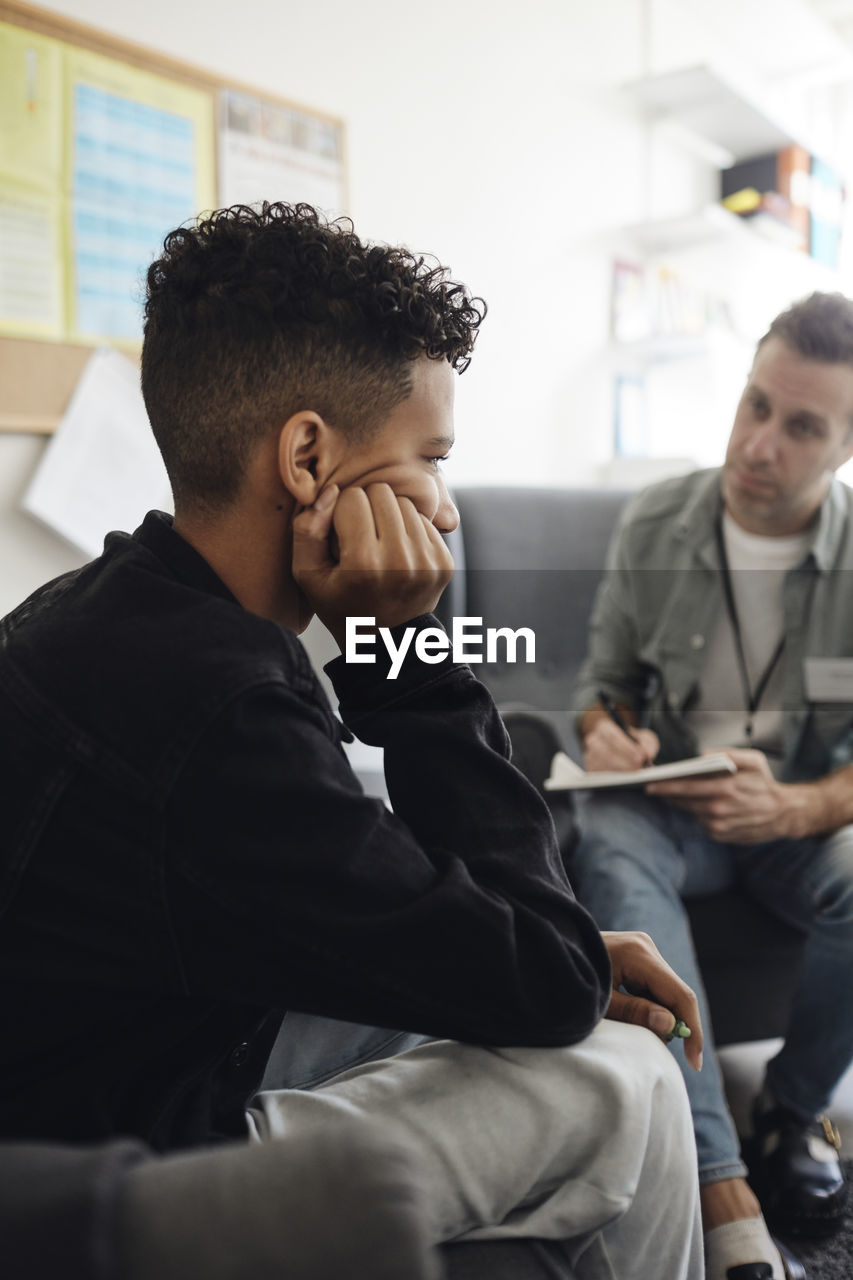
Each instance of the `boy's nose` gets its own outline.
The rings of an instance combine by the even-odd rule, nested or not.
[[[435,527],[442,533],[449,533],[455,530],[459,524],[459,514],[447,490],[443,486],[437,510],[433,520]]]

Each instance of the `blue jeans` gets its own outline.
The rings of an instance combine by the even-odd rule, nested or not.
[[[268,1061],[261,1087],[265,1089],[310,1089],[326,1082],[345,1071],[368,1062],[398,1054],[428,1041],[430,1036],[374,1027],[297,1012],[289,1011],[285,1015]]]
[[[675,1053],[682,1068],[694,1118],[701,1184],[744,1174],[736,1131],[726,1104],[721,1076],[709,1035],[710,1017],[682,899],[716,892],[737,882],[776,916],[809,932],[801,972],[784,1046],[767,1067],[767,1082],[776,1100],[807,1118],[824,1110],[837,1083],[853,1059],[853,835],[853,825],[827,837],[775,841],[757,845],[722,844],[710,838],[697,820],[663,801],[635,791],[590,794],[579,803],[580,840],[568,868],[575,889],[602,929],[647,931],[669,964],[697,992],[706,1040],[703,1071],[688,1069],[680,1049]]]

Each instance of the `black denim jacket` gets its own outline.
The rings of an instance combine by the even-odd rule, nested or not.
[[[392,811],[362,792],[340,745],[341,731],[296,636],[242,608],[207,564],[157,512],[134,535],[110,534],[98,560],[40,589],[0,624],[0,1003],[0,1136],[83,1140],[134,1133],[162,1149],[244,1133],[243,1108],[256,1085],[285,1008],[482,1043],[556,1045],[581,1039],[601,1016],[609,994],[609,963],[598,933],[566,883],[547,811],[532,786],[507,762],[508,740],[489,696],[467,667],[407,660],[397,681],[386,680],[384,666],[329,664],[344,720],[364,741],[384,746]]]

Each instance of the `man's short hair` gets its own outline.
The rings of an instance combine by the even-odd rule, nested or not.
[[[832,364],[847,364],[853,366],[853,301],[839,292],[828,293],[814,292],[809,296],[793,304],[774,319],[769,328],[758,344],[759,349],[770,338],[779,338],[804,358]]]
[[[242,205],[223,209],[166,236],[163,255],[148,270],[142,362],[142,389],[152,428],[169,474],[176,506],[217,511],[238,495],[250,456],[258,441],[301,409],[311,409],[355,440],[366,439],[412,391],[412,361],[420,356],[446,360],[461,373],[467,366],[486,305],[449,277],[448,269],[402,248],[361,242],[348,219],[329,221],[308,204],[265,203],[258,209]]]

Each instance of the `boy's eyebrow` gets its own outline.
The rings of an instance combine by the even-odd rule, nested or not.
[[[455,444],[455,436],[438,436],[431,438],[428,442],[428,447],[435,448],[442,451],[447,451]]]

